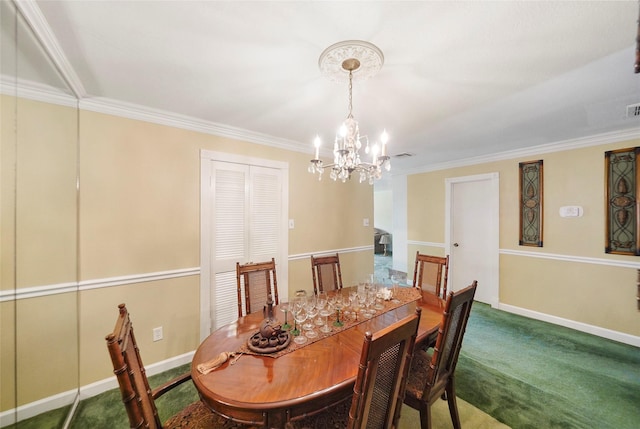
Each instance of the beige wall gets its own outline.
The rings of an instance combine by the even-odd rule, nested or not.
[[[80,280],[83,281],[195,267],[200,265],[200,153],[202,149],[242,154],[289,163],[289,218],[295,220],[295,228],[289,231],[289,254],[298,255],[372,245],[372,227],[362,227],[362,218],[373,218],[373,188],[355,181],[345,184],[332,182],[326,176],[322,182],[307,172],[309,155],[180,129],[92,112],[81,111],[80,172],[81,181],[80,204]],[[103,338],[115,324],[117,304],[126,302],[136,326],[137,338],[147,365],[195,350],[199,343],[199,276],[188,277],[83,291],[80,299],[81,351],[81,386],[111,376],[110,363]],[[308,257],[289,261],[289,285],[279,282],[279,288],[287,287],[291,295],[297,289],[313,290]],[[373,267],[372,250],[341,254],[345,281],[352,281],[360,270],[368,271]],[[154,326],[163,326],[165,340],[153,343],[151,333]]]
[[[500,178],[500,249],[518,251],[524,254],[502,254],[500,258],[500,303],[635,336],[640,336],[640,314],[636,307],[636,268],[609,266],[608,262],[622,261],[628,264],[638,263],[638,257],[605,254],[604,151],[640,145],[640,139],[535,156],[412,175],[408,179],[408,241],[444,243],[444,179],[498,171]],[[519,246],[518,162],[544,159],[543,248]],[[582,218],[560,218],[559,208],[568,205],[581,205],[585,211]],[[409,272],[413,272],[413,256],[418,249],[443,254],[442,249],[424,249],[428,246],[410,245],[409,250]],[[557,260],[548,257],[532,258],[531,253],[558,255],[567,260]]]
[[[325,179],[320,182],[306,171],[309,155],[200,133],[82,110],[80,114],[79,281],[86,282],[199,266],[200,149],[245,154],[289,163],[289,218],[295,219],[295,228],[289,231],[289,281],[288,290],[312,289],[309,254],[352,248],[341,253],[344,284],[353,284],[373,269],[372,250],[357,250],[372,245],[372,227],[363,227],[362,218],[373,219],[373,188],[356,182],[344,184]],[[444,241],[444,178],[499,171],[500,175],[500,248],[635,263],[636,257],[604,254],[604,182],[603,151],[639,145],[640,140],[621,143],[414,175],[408,177],[408,237],[409,241],[440,243]],[[112,376],[104,339],[115,323],[117,303],[126,302],[131,312],[147,365],[192,351],[198,346],[199,312],[199,275],[84,290],[78,302],[80,386]],[[500,260],[500,299],[502,303],[637,336],[640,332],[635,301],[635,269],[502,254]],[[544,159],[545,206],[544,248],[518,247],[518,161]],[[54,311],[64,297],[55,295],[24,301],[21,314],[34,314],[19,335],[40,341],[53,335],[60,339],[61,319],[75,322],[76,312],[72,315]],[[8,368],[13,368],[14,351],[4,347],[12,335],[4,335],[14,310],[12,303],[2,304],[2,411],[15,405],[3,395],[12,382]],[[56,378],[36,381],[28,376],[20,376],[20,406],[68,388]],[[50,285],[66,278],[59,269],[49,269],[37,251],[30,258],[44,263],[29,263],[25,285]],[[38,371],[63,373],[59,357],[49,360],[26,348],[19,351],[37,359],[26,361]],[[557,215],[560,205],[580,204],[586,212],[581,219],[563,219]],[[3,289],[12,289],[5,279],[12,277],[5,249],[11,249],[3,229],[2,245]],[[55,123],[59,107],[29,103],[35,110]],[[157,326],[164,327],[165,341],[151,342],[151,328]],[[55,239],[49,252],[64,253],[68,248],[57,250]],[[45,146],[36,152],[54,158]],[[425,246],[410,245],[409,260],[417,249]],[[21,347],[38,343],[19,340]],[[57,202],[70,201],[65,194]],[[426,249],[438,255],[438,248]],[[414,271],[411,260],[407,271]]]
[[[330,181],[327,174],[322,182],[307,172],[308,154],[254,144],[187,130],[87,111],[79,111],[79,141],[78,272],[81,285],[102,284],[97,288],[85,287],[76,299],[75,293],[44,296],[2,303],[1,410],[7,410],[113,376],[104,338],[114,328],[118,303],[125,302],[130,310],[146,366],[196,350],[199,343],[200,277],[196,275],[154,281],[132,282],[105,287],[105,281],[200,266],[200,153],[201,149],[241,154],[289,163],[289,218],[295,219],[295,228],[289,231],[289,284],[279,283],[291,291],[312,288],[309,254],[340,250],[345,283],[352,283],[373,269],[372,227],[363,227],[362,218],[373,219],[373,188],[355,181],[344,184]],[[64,132],[76,133],[75,128],[64,124],[59,112],[63,108],[45,103],[19,100],[23,113],[28,107],[31,119],[20,124],[33,143],[24,149],[18,142],[20,155],[35,159],[38,164],[30,164],[29,186],[33,186],[33,196],[23,199],[20,207],[4,204],[13,187],[12,161],[4,157],[15,144],[3,144],[2,289],[16,288],[13,275],[14,259],[20,263],[18,285],[48,287],[55,283],[76,281],[75,257],[72,264],[59,262],[76,251],[75,242],[63,244],[56,234],[62,229],[75,231],[75,223],[63,225],[64,219],[76,220],[75,192],[57,191],[52,183],[40,183],[37,172],[57,163],[66,181],[76,175],[75,163],[68,164],[67,152],[62,159],[52,143],[63,144],[68,140]],[[5,223],[12,225],[14,208],[18,214],[18,228],[33,216],[40,216],[33,224],[52,226],[43,249],[33,228],[21,231],[15,259],[13,252],[13,234],[4,229]],[[71,359],[79,358],[79,369],[55,353],[40,353],[42,344],[48,341]],[[163,326],[165,340],[152,342],[152,327]],[[3,136],[15,121],[11,115],[3,115]],[[16,350],[13,346],[14,320],[21,317]],[[57,133],[43,132],[43,122],[58,124]],[[56,203],[55,214],[44,208],[43,201]],[[3,106],[15,111],[12,100],[3,98]],[[47,372],[57,376],[42,378],[33,375]],[[65,147],[75,158],[75,147]],[[64,332],[71,325],[80,331]],[[62,303],[72,308],[61,312]]]
[[[6,410],[52,395],[72,390],[78,386],[78,334],[77,299],[74,288],[77,283],[77,117],[75,108],[45,103],[3,95],[1,123],[2,130],[1,217],[2,231],[0,235],[1,263],[0,290],[7,294],[0,308],[2,345],[0,352],[0,410]],[[42,296],[42,286],[57,290],[56,295]],[[50,371],[55,371],[45,381],[38,375]]]

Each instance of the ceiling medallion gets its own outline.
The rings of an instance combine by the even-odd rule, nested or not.
[[[330,80],[340,83],[346,83],[349,79],[349,71],[343,67],[343,61],[350,59],[355,59],[359,61],[360,65],[357,69],[353,70],[353,80],[358,81],[365,80],[375,75],[381,68],[384,63],[384,57],[382,51],[376,46],[368,42],[356,40],[351,40],[336,43],[330,46],[323,51],[319,58],[318,64],[321,74]]]
[[[325,165],[319,158],[319,149],[321,145],[320,137],[316,136],[314,141],[315,151],[315,158],[310,161],[308,171],[313,174],[317,173],[320,181],[325,168],[330,168],[330,178],[335,181],[339,179],[344,183],[354,172],[359,174],[359,182],[367,181],[371,184],[382,177],[382,170],[390,171],[390,158],[387,154],[386,145],[388,136],[385,130],[380,137],[380,145],[376,142],[370,145],[368,137],[359,135],[359,126],[352,113],[352,88],[354,79],[364,80],[376,74],[380,69],[384,61],[382,51],[374,45],[364,41],[345,41],[333,45],[323,51],[318,62],[321,73],[331,80],[338,82],[348,82],[348,114],[335,136],[333,151],[334,158],[333,163]],[[365,153],[371,155],[371,162],[361,161],[359,151],[364,143]]]

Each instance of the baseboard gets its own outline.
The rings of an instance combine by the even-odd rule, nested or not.
[[[596,326],[554,316],[526,309],[519,307],[500,303],[496,308],[511,313],[534,319],[551,323],[557,325],[562,326],[608,339],[640,348],[640,337]]]
[[[0,415],[0,427],[5,427],[13,425],[18,422],[35,416],[44,412],[53,410],[73,404],[78,394],[77,389],[75,389],[41,399],[28,404],[23,405],[16,408],[4,411]]]
[[[74,404],[79,393],[79,399],[82,400],[89,398],[118,387],[117,380],[115,376],[83,386],[79,387],[79,392],[76,389],[61,393],[27,404],[0,413],[0,427],[6,427],[12,425],[18,422],[55,409]],[[166,360],[149,365],[145,365],[146,372],[149,377],[183,365],[191,362],[195,352],[193,351]]]
[[[178,356],[150,365],[145,365],[147,376],[152,376],[177,367],[191,362],[195,352],[190,352],[185,354]],[[95,396],[104,392],[118,387],[117,378],[115,376],[80,387],[80,400],[82,400]]]

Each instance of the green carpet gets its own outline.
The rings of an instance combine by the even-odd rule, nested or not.
[[[503,312],[477,302],[473,306],[456,373],[459,405],[463,429],[494,429],[505,428],[497,420],[514,429],[550,429],[554,428],[577,429],[628,429],[640,427],[640,349],[569,329]],[[119,391],[115,389],[80,402],[71,425],[72,429],[99,428],[127,428],[128,423]],[[191,402],[199,399],[192,383],[186,383],[158,400],[159,411],[163,421]],[[15,427],[22,429],[61,429],[69,407],[21,421]],[[452,428],[445,401],[439,401],[434,407],[434,429]],[[413,429],[419,426],[418,412],[404,406],[399,429]],[[186,365],[149,378],[152,387],[188,369]]]
[[[640,349],[573,330],[492,309],[488,305],[474,303],[457,368],[457,395],[513,428],[539,428],[631,429],[640,427]]]

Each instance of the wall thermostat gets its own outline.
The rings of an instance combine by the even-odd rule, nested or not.
[[[583,214],[583,208],[580,206],[564,206],[560,208],[559,212],[561,217],[581,217]]]

